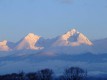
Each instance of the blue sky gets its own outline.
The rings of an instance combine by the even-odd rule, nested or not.
[[[94,40],[94,39],[107,38],[107,0],[0,0],[0,41],[5,39],[6,40],[13,41],[17,41],[19,40],[29,33],[32,32],[36,34],[47,38],[48,37],[54,37],[62,34],[73,28],[75,28],[79,31],[85,34],[89,39]]]

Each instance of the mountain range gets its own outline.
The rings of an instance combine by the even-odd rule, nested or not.
[[[107,47],[106,42],[107,44],[107,39],[103,39],[92,41],[89,40],[83,33],[79,32],[75,29],[72,29],[70,30],[64,34],[61,35],[54,38],[49,39],[45,39],[44,37],[39,36],[32,33],[30,33],[19,41],[15,43],[5,40],[1,42],[0,43],[0,51],[6,52],[24,50],[24,51],[27,50],[32,50],[39,51],[39,50],[43,53],[49,54],[50,53],[71,53],[69,54],[76,53],[74,54],[79,53],[91,52],[94,53],[103,53],[107,52]]]

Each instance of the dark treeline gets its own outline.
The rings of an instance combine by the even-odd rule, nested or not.
[[[65,69],[63,74],[61,76],[55,77],[55,75],[53,71],[54,70],[48,69],[44,69],[36,72],[26,73],[23,72],[19,73],[15,73],[3,75],[0,75],[0,80],[107,80],[107,79],[101,79],[97,78],[99,79],[95,78],[97,79],[93,78],[88,78],[87,75],[87,71],[84,70],[78,67],[71,67],[66,69]]]

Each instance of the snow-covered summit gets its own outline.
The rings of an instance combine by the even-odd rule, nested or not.
[[[29,33],[24,39],[26,40],[32,44],[35,44],[33,43],[37,42],[37,40],[41,37],[32,33]]]
[[[67,32],[63,35],[60,37],[64,40],[66,40],[72,36],[76,34],[80,34],[79,33],[76,29],[71,29],[71,30]]]
[[[8,46],[7,45],[7,40],[3,40],[5,41],[0,42],[0,51],[9,51],[10,50]]]
[[[18,50],[26,49],[37,50],[41,48],[36,46],[35,46],[37,42],[40,38],[41,37],[32,33],[29,33],[26,37],[21,40],[16,48]]]
[[[93,44],[86,36],[79,32],[75,29],[71,29],[71,30],[67,32],[59,37],[58,38],[56,41],[53,45],[56,46],[78,46],[84,44],[90,46],[94,45]]]
[[[0,45],[6,45],[7,41],[8,40],[3,40],[1,43],[0,41]]]

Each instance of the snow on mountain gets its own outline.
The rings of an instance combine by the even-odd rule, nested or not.
[[[43,48],[44,47],[39,47],[35,46],[37,42],[41,37],[36,35],[32,33],[29,33],[26,37],[22,39],[16,47],[16,50],[31,49],[32,50],[39,50]]]
[[[7,41],[5,40],[1,42],[0,43],[0,51],[9,51],[10,49],[7,45]]]
[[[64,34],[59,36],[55,38],[47,39],[44,38],[39,36],[32,33],[30,33],[25,37],[18,42],[15,43],[4,40],[5,41],[0,42],[0,51],[16,51],[15,53],[19,52],[16,50],[34,50],[38,52],[39,50],[40,52],[40,53],[49,55],[53,55],[57,53],[67,53],[71,54],[82,53],[88,52],[97,53],[107,53],[107,37],[106,39],[102,39],[91,42],[86,36],[75,29],[72,29],[70,30]]]
[[[63,35],[59,36],[55,43],[54,42],[53,46],[79,46],[83,44],[90,46],[91,46],[94,44],[90,41],[89,41],[87,37],[81,33],[76,30],[77,29],[73,29],[69,31]]]
[[[32,33],[30,33],[25,37],[18,42],[16,43],[4,41],[5,42],[1,42],[1,51],[7,51],[9,48],[14,51],[15,50],[39,50],[43,53],[48,53],[49,55],[57,53],[77,53],[86,52],[90,52],[91,50],[90,46],[94,45],[93,44],[92,42],[88,40],[88,38],[81,33],[76,30],[77,29],[73,29],[64,34],[55,38],[50,39],[46,39],[37,35],[36,35]],[[4,47],[3,45],[4,43]],[[7,47],[6,45],[7,43]]]
[[[85,35],[84,35],[76,30],[77,29],[73,29],[64,34],[55,38],[49,39],[47,44],[49,45],[49,44],[51,45],[47,47],[49,48],[44,49],[46,50],[41,51],[41,54],[46,55],[53,56],[51,55],[63,54],[67,54],[72,55],[85,53],[89,52],[93,52],[92,49],[93,51],[92,47],[93,48],[92,46],[95,45],[89,40],[88,39]]]

